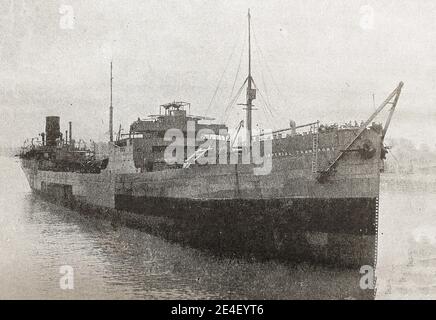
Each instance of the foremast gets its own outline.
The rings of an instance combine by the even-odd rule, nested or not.
[[[110,67],[110,103],[109,128],[110,142],[113,142],[113,64],[111,60]]]
[[[253,82],[251,70],[251,19],[250,8],[248,11],[248,72],[247,83],[246,106],[246,145],[251,155],[252,139],[252,120],[253,100],[256,99],[256,89],[253,89]]]

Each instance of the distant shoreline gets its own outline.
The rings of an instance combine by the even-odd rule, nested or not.
[[[431,173],[412,173],[408,174],[400,173],[385,173],[381,174],[380,179],[380,188],[385,191],[417,192],[430,193],[436,193],[436,171]]]

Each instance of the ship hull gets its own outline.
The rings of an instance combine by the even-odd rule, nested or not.
[[[270,258],[297,261],[310,261],[339,267],[374,266],[376,257],[378,197],[364,196],[358,197],[354,196],[353,186],[362,184],[361,178],[347,181],[341,181],[342,193],[348,192],[351,196],[343,197],[322,197],[320,192],[312,190],[312,197],[302,197],[298,195],[292,197],[264,198],[260,197],[242,198],[234,197],[222,198],[225,192],[209,192],[210,197],[174,197],[150,195],[147,189],[148,183],[144,181],[145,176],[133,174],[114,176],[84,175],[72,173],[33,172],[26,169],[26,174],[34,184],[33,190],[48,200],[83,212],[101,214],[108,213],[120,221],[166,239],[199,248],[209,250],[216,254],[236,255],[266,259]],[[169,190],[169,187],[161,187],[155,182],[153,190]],[[243,185],[244,175],[240,172],[239,183]],[[335,189],[336,182],[332,182],[327,190]],[[166,182],[177,186],[175,179],[171,179]],[[198,176],[198,171],[193,170],[193,176]],[[182,180],[193,182],[186,177]],[[244,195],[243,188],[239,193]]]
[[[79,211],[98,216],[105,216],[117,223],[141,229],[149,233],[175,242],[210,251],[217,255],[236,256],[260,259],[274,259],[298,262],[304,261],[333,266],[350,268],[375,265],[376,253],[376,227],[378,198],[292,199],[273,199],[257,200],[253,199],[203,200],[137,197],[121,195],[115,196],[115,209],[84,202],[70,194],[66,185],[57,184],[50,187],[50,192],[38,190],[33,191],[46,200]]]
[[[305,260],[341,267],[360,267],[364,265],[375,267],[377,252],[377,234],[379,182],[381,164],[380,155],[381,135],[377,132],[367,129],[354,148],[364,141],[371,141],[377,152],[370,158],[363,157],[357,152],[346,153],[325,182],[316,181],[317,173],[313,171],[313,153],[304,150],[297,152],[274,152],[271,156],[271,171],[264,175],[254,175],[254,165],[234,164],[195,166],[190,168],[148,172],[135,172],[135,166],[128,172],[130,148],[116,160],[115,156],[110,159],[108,168],[99,174],[67,172],[41,171],[36,160],[23,160],[23,168],[32,189],[49,199],[86,212],[116,212],[111,214],[130,225],[137,225],[148,232],[175,241],[195,247],[209,249],[216,254],[231,254],[262,258],[276,258],[296,261]],[[339,131],[339,134],[327,134],[320,137],[320,147],[316,157],[318,168],[324,168],[355,135],[355,131]],[[289,150],[289,139],[278,139],[273,150]],[[303,142],[300,147],[307,146],[312,136],[302,136]],[[126,167],[113,167],[119,163]]]
[[[248,199],[206,200],[154,198],[117,195],[115,201],[117,210],[134,212],[140,215],[149,215],[161,218],[169,223],[161,223],[157,228],[149,230],[165,238],[200,248],[211,249],[214,253],[231,254],[241,254],[264,259],[274,258],[297,261],[309,261],[337,266],[354,266],[373,265],[375,258],[375,226],[377,198],[346,198],[324,199],[320,198],[268,199]]]

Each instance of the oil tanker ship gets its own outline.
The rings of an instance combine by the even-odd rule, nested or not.
[[[245,108],[246,118],[240,125],[246,133],[244,144],[235,146],[235,139],[226,134],[227,128],[224,124],[205,123],[209,118],[189,114],[190,104],[183,102],[174,102],[162,105],[160,114],[137,120],[131,124],[129,132],[113,139],[112,66],[111,72],[110,137],[105,150],[83,147],[73,139],[71,122],[64,136],[60,129],[60,117],[47,116],[45,132],[20,152],[22,167],[32,190],[47,199],[84,212],[110,216],[131,225],[137,225],[152,234],[197,248],[204,248],[219,254],[230,254],[297,261],[305,260],[337,266],[375,266],[377,254],[378,207],[380,177],[386,152],[383,142],[397,104],[403,84],[399,84],[365,122],[342,125],[326,125],[316,121],[301,126],[291,122],[289,128],[257,134],[252,130],[252,109],[258,91],[251,73],[251,59],[250,20],[249,16],[249,71],[242,88],[246,90]],[[373,121],[387,105],[390,111],[384,126]],[[176,161],[168,161],[168,148],[176,146],[181,148]],[[175,129],[182,133],[182,139],[168,139],[168,132]],[[259,150],[263,163],[254,161],[254,150]],[[269,170],[263,173],[255,172],[269,162]],[[220,142],[220,147],[213,146],[210,141]],[[198,134],[207,129],[210,136]],[[204,159],[219,159],[213,163]],[[248,155],[248,161],[243,161],[244,155]]]

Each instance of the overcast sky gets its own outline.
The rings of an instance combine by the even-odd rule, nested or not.
[[[436,134],[436,2],[431,0],[324,1],[318,0],[248,1],[147,0],[0,0],[0,72],[1,144],[16,145],[42,131],[46,115],[60,115],[63,132],[67,129],[67,121],[73,121],[75,138],[107,140],[109,93],[109,60],[114,62],[114,88],[115,128],[120,124],[127,129],[130,123],[139,117],[158,113],[158,105],[175,100],[192,102],[192,113],[217,117],[233,127],[245,116],[241,106],[231,107],[229,115],[223,115],[228,103],[242,53],[242,61],[235,91],[240,87],[247,72],[246,37],[247,9],[251,8],[253,28],[253,76],[265,100],[269,101],[272,116],[264,107],[260,95],[256,101],[254,124],[275,129],[286,127],[291,119],[300,124],[318,119],[324,122],[340,122],[352,120],[364,120],[374,111],[373,94],[378,105],[403,80],[405,86],[389,132],[390,137],[405,137],[434,146]],[[222,79],[215,98],[210,103],[222,75]],[[237,102],[243,102],[243,94]]]

